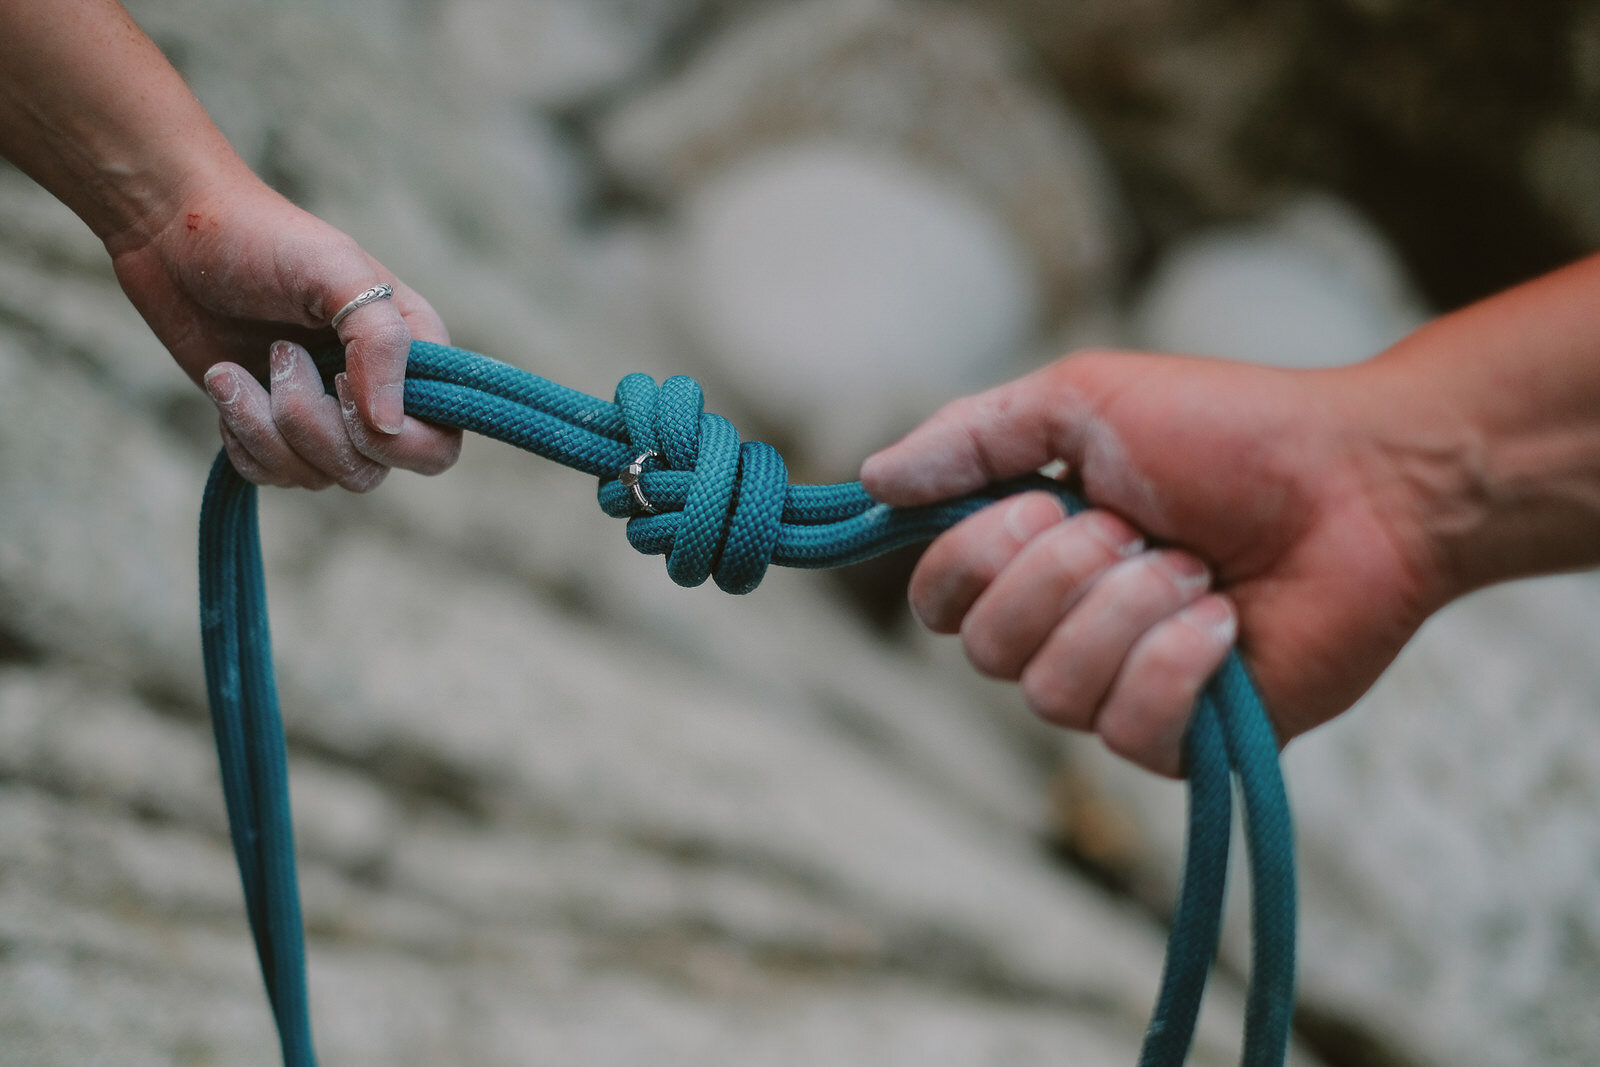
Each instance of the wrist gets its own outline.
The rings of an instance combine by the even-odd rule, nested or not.
[[[94,182],[86,183],[83,194],[90,202],[74,208],[114,255],[141,248],[172,227],[198,203],[214,198],[217,191],[260,182],[206,118],[207,129],[195,131],[192,136],[173,138],[170,142],[145,144],[125,158],[127,162],[100,165]]]
[[[1335,446],[1357,506],[1367,510],[1394,547],[1419,596],[1426,614],[1483,583],[1473,578],[1478,566],[1467,551],[1489,518],[1480,484],[1484,443],[1480,430],[1437,389],[1429,389],[1429,376],[1412,363],[1386,354],[1363,363],[1314,373],[1321,379],[1318,391],[1333,412],[1331,422],[1340,436]]]
[[[86,0],[65,6],[45,0],[25,0],[0,7],[0,153],[64,202],[112,249],[135,247],[170,221],[190,182],[207,179],[207,171],[243,165],[179,75],[115,0]]]
[[[1369,362],[1345,370],[1343,388],[1354,441],[1377,492],[1415,558],[1432,579],[1439,603],[1498,581],[1600,565],[1600,321],[1589,322],[1600,277],[1600,259],[1570,268],[1436,321]]]

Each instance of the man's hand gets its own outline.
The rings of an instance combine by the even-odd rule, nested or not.
[[[1062,460],[1094,509],[1068,520],[1054,497],[1038,493],[998,503],[946,532],[930,546],[914,574],[910,598],[917,617],[936,632],[960,633],[969,659],[985,674],[1018,682],[1034,711],[1057,725],[1096,732],[1117,753],[1166,775],[1179,773],[1182,736],[1197,692],[1238,637],[1283,742],[1343,711],[1373,682],[1428,613],[1444,600],[1403,478],[1363,430],[1362,395],[1341,372],[1289,372],[1220,361],[1128,353],[1091,353],[1065,359],[1009,384],[950,404],[901,441],[867,460],[860,476],[873,496],[896,505],[924,504]]]

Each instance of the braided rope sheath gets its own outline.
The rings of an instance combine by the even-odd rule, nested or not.
[[[711,578],[727,592],[746,593],[756,588],[770,563],[806,568],[840,567],[931,537],[999,498],[1029,489],[1055,492],[1075,511],[1083,506],[1054,481],[1035,476],[992,485],[968,496],[921,508],[895,508],[873,501],[858,484],[790,485],[782,458],[767,444],[743,441],[724,418],[704,411],[699,384],[681,375],[658,384],[641,373],[624,378],[610,403],[465,350],[415,341],[407,370],[405,409],[414,416],[484,434],[600,478],[599,504],[608,515],[627,518],[627,539],[639,551],[665,555],[670,578],[690,587]],[[273,676],[254,491],[221,453],[212,467],[202,506],[200,539],[201,617],[207,684],[230,829],[250,924],[287,1066],[314,1066],[305,971],[305,955],[287,785],[287,753]],[[1271,723],[1236,653],[1202,691],[1185,746],[1189,786],[1189,830],[1183,879],[1157,1001],[1139,1063],[1143,1067],[1176,1067],[1187,1057],[1207,976],[1217,951],[1232,825],[1231,778],[1237,778],[1244,805],[1252,891],[1254,949],[1243,1055],[1244,1067],[1279,1067],[1286,1057],[1294,999],[1295,885],[1292,828]],[[646,515],[617,473],[650,452],[638,485],[655,509]],[[326,381],[343,361],[338,354],[317,361]]]

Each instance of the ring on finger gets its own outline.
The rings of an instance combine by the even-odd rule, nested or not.
[[[356,310],[371,303],[385,299],[391,299],[394,294],[393,287],[385,283],[381,283],[367,289],[360,293],[341,308],[333,317],[331,321],[332,328],[337,329],[344,318]]]

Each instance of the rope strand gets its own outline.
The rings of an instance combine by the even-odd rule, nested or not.
[[[999,498],[1041,488],[1059,495],[1072,513],[1084,506],[1057,482],[1036,475],[993,485],[968,496],[921,508],[895,508],[875,502],[857,483],[790,486],[781,456],[767,444],[742,441],[729,422],[704,410],[700,385],[681,375],[658,384],[642,373],[625,377],[610,403],[466,350],[414,341],[407,370],[405,410],[415,417],[484,434],[599,478],[599,505],[606,514],[627,519],[627,539],[640,552],[664,555],[673,581],[692,587],[712,578],[726,592],[744,594],[756,588],[770,563],[802,568],[842,567],[933,536]],[[254,488],[235,471],[223,453],[214,463],[202,503],[200,533],[200,604],[207,687],[229,824],[251,929],[287,1067],[314,1067],[304,944],[287,782],[287,752],[273,675]],[[1231,777],[1237,777],[1244,803],[1253,909],[1253,954],[1242,1065],[1278,1067],[1285,1061],[1292,1018],[1296,918],[1292,827],[1270,721],[1236,653],[1203,690],[1185,744],[1190,812],[1185,868],[1157,1002],[1139,1061],[1141,1067],[1176,1067],[1186,1059],[1219,935],[1232,826]],[[650,452],[637,484],[652,508],[648,514],[617,474]],[[344,360],[336,351],[317,358],[326,385]]]

